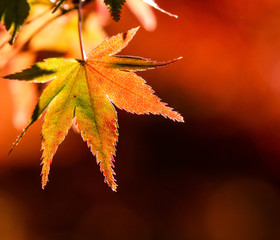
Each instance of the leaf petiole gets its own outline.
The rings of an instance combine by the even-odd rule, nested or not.
[[[86,57],[83,44],[82,35],[82,15],[81,11],[82,5],[84,1],[83,0],[79,0],[78,11],[78,24],[79,36],[80,48],[81,52],[82,60],[85,61]]]

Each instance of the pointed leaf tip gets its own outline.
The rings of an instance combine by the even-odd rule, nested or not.
[[[116,184],[112,186],[111,187],[111,188],[113,192],[117,192],[117,185]]]
[[[109,38],[104,41],[89,53],[88,58],[86,62],[90,62],[94,60],[101,59],[108,55],[112,55],[116,54],[126,47],[127,45],[132,39],[138,30],[139,26],[131,29],[126,32],[118,34]]]
[[[128,31],[121,34],[119,35],[122,35],[123,41],[127,41],[127,43],[132,39],[137,32],[139,30],[140,26],[133,28],[129,30]],[[129,40],[127,40],[127,37],[129,37]]]
[[[107,6],[111,14],[111,17],[112,15],[114,21],[118,22],[120,20],[121,14],[122,6],[125,2],[125,0],[104,0],[104,2]]]
[[[172,60],[166,62],[166,66],[167,65],[171,64],[177,61],[182,59],[183,57],[181,57],[183,56],[176,58]]]
[[[11,153],[18,144],[28,129],[32,124],[34,122],[32,122],[27,125],[27,126],[17,138],[11,149],[9,150],[8,155],[12,154]]]

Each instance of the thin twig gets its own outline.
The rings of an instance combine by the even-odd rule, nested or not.
[[[78,13],[78,24],[79,36],[80,48],[83,62],[84,60],[85,62],[86,57],[83,44],[82,35],[82,20],[81,7],[82,9],[83,0],[79,0]]]

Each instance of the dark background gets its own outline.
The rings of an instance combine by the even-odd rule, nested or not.
[[[0,99],[0,240],[61,240],[65,239],[134,240],[273,240],[280,239],[280,68],[280,2],[276,0],[172,0],[157,0],[162,8],[179,15],[178,20],[155,11],[159,27],[153,32],[148,32],[141,28],[134,39],[122,53],[162,60],[167,60],[182,56],[182,60],[164,68],[140,73],[153,88],[158,96],[185,117],[185,123],[177,123],[159,116],[138,116],[118,110],[120,131],[115,167],[118,189],[117,193],[111,191],[106,185],[93,156],[79,135],[71,130],[55,156],[51,169],[50,181],[44,191],[40,185],[40,133],[42,121],[35,123],[12,154],[8,156],[7,152],[19,132],[12,125],[13,106],[7,81],[1,79]],[[112,23],[105,28],[108,35],[113,35],[139,25],[139,23],[125,5],[120,24]]]

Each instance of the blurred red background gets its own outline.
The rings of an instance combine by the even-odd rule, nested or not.
[[[8,157],[7,153],[19,132],[12,126],[13,107],[9,82],[2,79],[0,83],[0,209],[0,239],[10,240],[81,239],[106,239],[215,240],[280,240],[280,62],[280,2],[276,0],[218,0],[157,0],[162,8],[180,16],[177,20],[156,11],[158,26],[154,32],[148,32],[141,28],[131,43],[122,53],[166,61],[183,55],[183,59],[165,68],[140,73],[162,99],[184,116],[186,123],[176,123],[158,116],[138,116],[118,110],[120,133],[115,168],[117,174],[118,192],[114,193],[103,182],[103,177],[94,159],[79,135],[71,131],[55,156],[50,173],[50,181],[44,191],[40,186],[40,133],[42,121],[35,123],[12,154]],[[111,23],[105,29],[109,36],[140,25],[125,5],[120,23]]]

